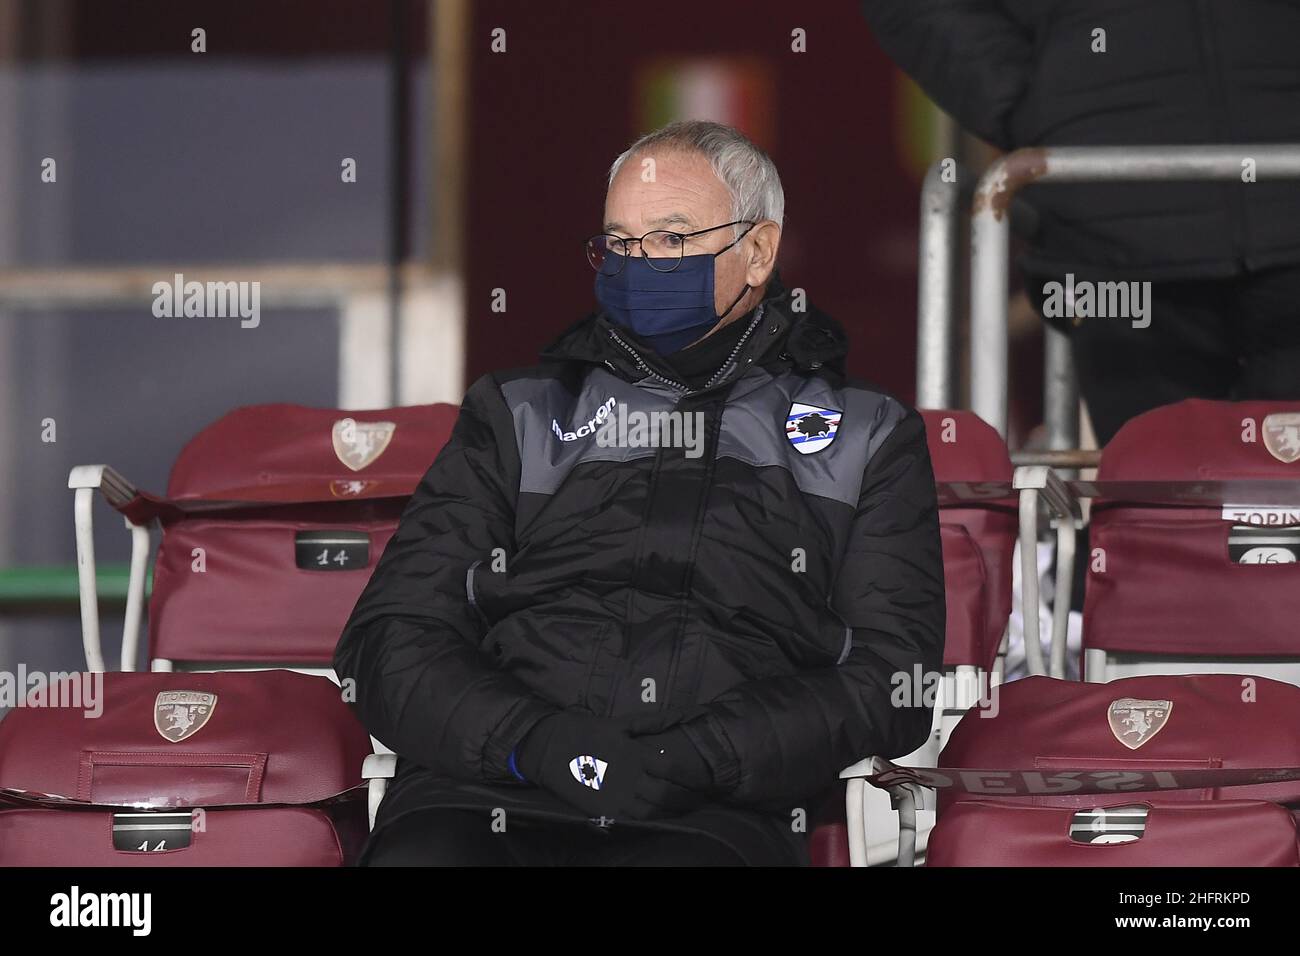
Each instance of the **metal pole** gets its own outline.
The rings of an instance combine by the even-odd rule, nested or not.
[[[960,211],[959,184],[963,171],[950,159],[940,159],[930,166],[922,185],[919,248],[917,387],[916,404],[929,410],[955,407],[954,354],[956,255],[958,215]],[[945,171],[951,175],[945,182]]]
[[[1066,663],[1070,599],[1072,591],[1077,543],[1075,521],[1068,517],[1059,517],[1057,529],[1057,563],[1055,587],[1052,609],[1052,633],[1051,637],[1049,675],[1063,680],[1066,675]]]
[[[389,406],[395,406],[401,403],[401,363],[402,341],[401,315],[404,295],[402,265],[406,258],[409,236],[409,132],[410,122],[407,29],[408,0],[390,0],[389,123],[388,241],[386,250],[389,270],[388,295],[389,375],[390,383]]]
[[[1038,569],[1037,563],[1038,491],[1032,487],[1021,490],[1019,506],[1019,516],[1021,563],[1021,604],[1024,635],[1024,648],[1027,673],[1032,676],[1047,674],[1042,647]]]
[[[429,261],[433,271],[438,302],[436,313],[423,318],[424,322],[437,322],[447,346],[439,349],[457,369],[454,375],[448,371],[441,374],[428,363],[421,364],[420,391],[463,394],[462,381],[469,370],[466,286],[468,218],[467,210],[471,96],[465,94],[471,84],[472,62],[471,43],[477,43],[476,9],[469,0],[430,0],[430,75],[433,109],[430,156],[431,164]],[[408,379],[415,378],[408,367]]]
[[[988,169],[978,184],[972,208],[971,385],[972,409],[1005,437],[1007,426],[1007,273],[1009,237],[1009,204],[1016,193],[1027,184],[1039,182],[1243,180],[1251,166],[1257,181],[1300,178],[1300,145],[1269,145],[1026,148],[1002,157]]]
[[[1046,326],[1044,346],[1044,417],[1048,435],[1048,448],[1052,450],[1076,449],[1080,440],[1079,397],[1078,385],[1072,360],[1068,335],[1050,326]]]

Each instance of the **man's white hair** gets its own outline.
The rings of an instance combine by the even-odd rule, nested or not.
[[[614,161],[609,173],[608,184],[612,183],[619,170],[632,155],[653,150],[678,150],[700,154],[708,160],[715,173],[729,191],[732,202],[732,219],[754,221],[771,220],[782,226],[784,222],[784,193],[776,167],[768,155],[736,129],[716,122],[688,120],[675,122],[639,138]],[[737,226],[734,231],[738,236],[745,227]]]

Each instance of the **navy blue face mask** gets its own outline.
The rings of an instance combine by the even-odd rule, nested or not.
[[[614,322],[648,341],[657,353],[666,355],[681,349],[701,338],[730,313],[750,289],[747,283],[721,317],[715,313],[714,259],[731,247],[717,253],[683,256],[677,269],[670,272],[657,271],[648,265],[643,257],[628,257],[617,275],[596,274],[595,297]]]

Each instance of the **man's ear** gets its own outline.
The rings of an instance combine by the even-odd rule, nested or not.
[[[752,288],[764,288],[774,268],[781,237],[781,227],[772,220],[764,220],[753,227],[747,237],[751,241],[746,244],[749,257],[746,263],[746,282]]]

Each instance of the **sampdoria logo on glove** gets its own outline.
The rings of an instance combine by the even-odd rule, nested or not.
[[[585,786],[597,790],[601,789],[608,763],[595,757],[585,755],[576,757],[570,762],[569,767],[576,780]]]

